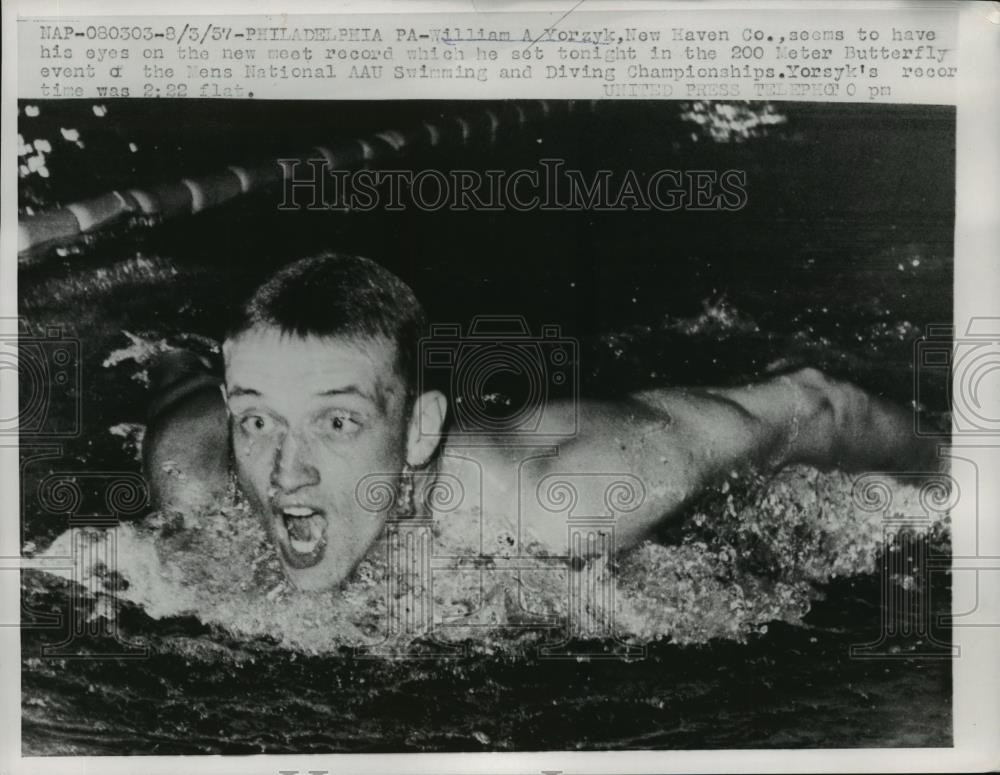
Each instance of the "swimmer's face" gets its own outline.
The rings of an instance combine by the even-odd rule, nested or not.
[[[226,398],[230,414],[233,447],[239,483],[262,517],[288,577],[301,590],[331,589],[344,579],[364,557],[383,529],[387,511],[374,513],[358,504],[358,483],[371,474],[388,475],[401,471],[406,462],[420,466],[431,456],[438,440],[421,436],[414,418],[424,396],[411,408],[406,400],[406,387],[395,366],[395,344],[382,339],[354,340],[283,335],[277,328],[263,327],[244,332],[226,343]]]

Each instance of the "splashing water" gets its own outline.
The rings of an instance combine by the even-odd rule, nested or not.
[[[540,571],[504,571],[500,552],[482,555],[472,549],[479,529],[474,520],[455,520],[471,526],[466,535],[434,527],[434,554],[469,558],[452,572],[434,574],[434,613],[426,627],[395,635],[401,649],[414,639],[471,640],[475,649],[517,649],[545,634],[543,629],[523,624],[546,616],[565,621],[571,603],[567,592],[573,574],[588,574],[599,584],[615,584],[613,637],[638,644],[664,639],[679,644],[704,643],[716,638],[743,642],[773,621],[800,622],[820,593],[817,587],[836,577],[872,573],[886,538],[884,513],[868,510],[852,498],[852,480],[845,475],[796,466],[768,480],[750,476],[717,489],[689,515],[680,542],[668,545],[648,541],[611,562],[597,558],[582,566]],[[269,638],[288,648],[312,654],[329,653],[345,647],[372,646],[385,640],[393,610],[419,599],[427,580],[406,571],[391,577],[386,535],[381,538],[340,590],[319,594],[301,594],[285,584],[276,555],[259,522],[233,490],[233,505],[197,515],[153,514],[139,525],[117,526],[118,574],[129,583],[117,593],[155,617],[194,615],[239,637]],[[919,488],[886,480],[893,492],[893,515],[923,513]],[[579,635],[594,633],[595,620],[607,613],[594,609],[592,599],[582,617],[569,624]],[[927,519],[921,530],[932,538],[942,538],[948,522],[942,515]],[[67,532],[50,547],[48,554],[67,556],[71,549]],[[108,577],[104,568],[78,568],[78,578]]]
[[[787,123],[787,117],[777,111],[772,103],[761,103],[754,105],[747,102],[740,103],[694,102],[683,105],[682,119],[692,123],[700,129],[701,136],[716,143],[745,142],[749,139],[763,137],[767,135],[771,127]],[[692,139],[697,140],[699,135],[692,133]]]

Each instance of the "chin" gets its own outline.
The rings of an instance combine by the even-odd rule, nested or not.
[[[330,570],[312,569],[303,569],[291,567],[287,563],[281,562],[287,578],[297,590],[309,592],[318,592],[334,590],[346,576],[346,573],[336,573]]]

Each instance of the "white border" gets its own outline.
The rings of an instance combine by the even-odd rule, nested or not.
[[[0,773],[177,773],[235,772],[276,774],[278,770],[425,773],[511,773],[553,770],[571,773],[650,772],[872,772],[985,771],[1000,768],[1000,631],[996,628],[955,628],[954,637],[963,650],[954,670],[955,747],[951,749],[905,749],[717,751],[605,753],[332,755],[328,756],[20,758],[20,674],[18,629],[0,626],[0,720]],[[1000,316],[1000,2],[875,2],[867,0],[809,2],[808,8],[851,10],[926,10],[933,7],[954,8],[960,14],[958,96],[955,321],[959,331],[972,316]],[[284,0],[279,4],[257,0],[176,1],[170,4],[121,0],[22,0],[3,3],[2,92],[0,164],[0,317],[16,315],[16,167],[13,163],[16,131],[17,16],[53,16],[78,17],[104,14],[337,13],[376,13],[541,11],[564,14],[577,0],[505,2],[490,0],[404,2],[345,0]],[[586,10],[727,10],[749,14],[756,10],[801,10],[806,3],[775,0],[755,2],[688,2],[587,0]],[[11,533],[9,515],[19,513],[17,456],[0,449],[0,557],[19,553],[17,525]],[[983,471],[979,500],[983,545],[1000,555],[1000,492],[991,471]],[[0,569],[0,621],[12,622],[19,613],[19,591],[14,571]],[[0,393],[0,417],[16,414],[16,392]],[[955,575],[955,599],[971,593],[969,573]],[[995,610],[983,612],[983,621],[1000,622],[1000,605],[995,594],[986,597]],[[956,514],[956,523],[976,515]],[[997,574],[979,582],[993,584]]]
[[[965,332],[968,320],[975,316],[1000,318],[1000,155],[1000,3],[968,3],[959,21],[959,72],[956,147],[955,315],[956,333]],[[1000,632],[999,628],[954,628],[954,639],[962,651],[954,666],[954,742],[956,751],[971,758],[970,769],[1000,769]],[[980,465],[979,514],[965,498],[954,515],[954,556],[975,554],[973,537],[959,528],[979,521],[980,546],[1000,556],[1000,490],[995,472]],[[1000,622],[1000,573],[981,575],[979,583],[990,584],[988,621]],[[958,600],[974,599],[976,580],[965,573],[954,574],[953,601],[957,614]],[[971,482],[959,481],[965,492],[975,491]],[[1000,391],[994,391],[992,406],[1000,406]]]

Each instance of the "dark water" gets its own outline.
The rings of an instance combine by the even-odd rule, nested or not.
[[[467,323],[475,313],[521,314],[534,326],[555,321],[582,342],[582,392],[607,396],[648,385],[742,383],[778,363],[816,365],[905,405],[914,397],[913,346],[927,324],[951,321],[954,110],[942,108],[777,105],[786,120],[759,137],[715,141],[670,104],[624,103],[485,155],[447,162],[458,167],[531,167],[554,155],[581,169],[744,169],[749,203],[739,213],[278,213],[273,192],[152,228],[120,229],[77,250],[50,252],[21,270],[21,314],[31,326],[59,325],[81,341],[82,396],[54,394],[54,419],[70,422],[79,404],[82,433],[54,448],[38,444],[22,448],[24,491],[29,494],[52,472],[137,472],[129,447],[109,428],[143,421],[147,392],[127,364],[104,364],[109,355],[131,343],[124,333],[201,348],[221,336],[228,310],[275,265],[322,247],[334,246],[384,261],[414,286],[434,320]],[[760,623],[744,638],[647,642],[642,660],[541,660],[532,648],[497,649],[449,661],[362,660],[343,649],[309,654],[267,636],[237,636],[215,621],[180,615],[155,618],[133,603],[120,604],[119,637],[151,650],[144,660],[43,658],[42,647],[65,639],[65,627],[43,628],[44,614],[69,610],[66,583],[33,570],[25,573],[23,660],[23,741],[25,754],[209,753],[947,745],[951,742],[951,667],[923,633],[894,639],[872,659],[850,658],[850,646],[877,641],[885,619],[903,616],[884,607],[878,565],[815,585],[805,618]],[[110,103],[101,117],[87,103],[71,106],[41,103],[38,117],[20,119],[24,140],[76,126],[85,145],[51,140],[50,176],[22,178],[22,204],[37,208],[98,193],[125,182],[150,182],[325,140],[329,133],[381,128],[439,105],[334,107]],[[26,497],[23,539],[41,550],[71,523]],[[934,615],[950,609],[949,578],[935,573],[921,597]],[[939,421],[947,403],[942,379],[920,389],[929,422]],[[114,651],[114,643],[94,637],[74,640],[74,655]],[[782,572],[754,566],[750,554],[735,562],[762,584]],[[710,499],[692,510],[711,516],[718,503]],[[757,508],[763,524],[771,508],[762,496]],[[685,542],[685,536],[663,533],[663,543]],[[933,638],[947,643],[949,631],[934,627]]]

